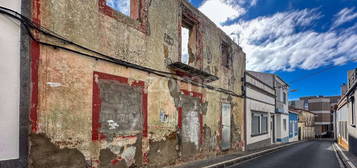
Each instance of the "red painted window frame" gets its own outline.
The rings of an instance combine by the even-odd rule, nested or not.
[[[204,103],[203,98],[203,94],[198,92],[190,91],[184,89],[180,89],[180,90],[184,95],[193,97],[198,98],[199,98],[201,103]],[[201,113],[199,114],[200,130],[200,145],[204,144],[203,143],[203,136],[204,132],[203,127],[203,114]],[[183,111],[182,106],[180,106],[177,108],[178,112],[178,127],[181,131],[182,127],[182,115]]]
[[[106,4],[106,0],[98,0],[99,11],[106,15],[111,17],[121,22],[126,23],[130,26],[146,34],[150,33],[149,32],[148,29],[147,8],[145,4],[146,4],[146,0],[130,0],[130,16],[128,16],[114,9]],[[130,23],[125,20],[132,19],[134,23]],[[139,21],[139,24],[135,24],[135,22],[135,21]]]
[[[145,82],[141,81],[136,81],[129,84],[129,79],[125,77],[117,76],[105,73],[99,72],[94,71],[93,76],[93,92],[92,113],[92,139],[93,141],[102,140],[106,138],[101,132],[100,134],[100,126],[101,128],[100,121],[101,102],[100,93],[100,89],[99,85],[96,81],[96,77],[97,75],[97,79],[109,80],[113,80],[130,86],[133,87],[139,87],[141,88],[142,96],[142,103],[143,125],[143,136],[146,137],[148,136],[147,110],[148,102],[148,96],[146,92],[145,91]],[[136,135],[131,135],[133,136],[119,136],[117,137],[124,138],[129,138],[136,137]]]

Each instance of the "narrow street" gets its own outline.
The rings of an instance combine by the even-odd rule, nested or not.
[[[334,150],[332,146],[333,143],[330,141],[310,141],[290,146],[277,152],[274,152],[255,159],[250,160],[236,165],[231,166],[231,168],[339,168],[339,164]]]

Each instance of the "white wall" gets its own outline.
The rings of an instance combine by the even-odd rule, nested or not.
[[[247,98],[246,101],[246,116],[247,136],[247,144],[251,144],[257,142],[268,139],[271,137],[270,124],[272,112],[273,114],[275,110],[275,106],[264,103]],[[251,125],[252,117],[251,119],[252,111],[265,112],[269,113],[268,114],[268,134],[265,134],[258,136],[251,137]],[[274,98],[265,95],[252,89],[248,88],[247,87],[246,93],[247,91],[247,97],[258,99],[258,100],[270,103],[274,103]]]
[[[0,160],[18,159],[19,155],[19,100],[20,78],[20,30],[19,23],[0,13],[0,52],[1,50],[0,59],[0,75],[1,79],[0,86],[0,130],[1,134],[0,141]],[[0,6],[12,9],[20,12],[21,6],[21,0],[0,0]]]
[[[279,139],[285,138],[289,136],[289,120],[288,115],[282,114],[276,114],[277,121],[276,138],[281,138]],[[286,128],[284,131],[284,126],[283,122],[285,118],[286,122]]]

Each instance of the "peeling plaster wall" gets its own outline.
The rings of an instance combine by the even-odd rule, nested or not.
[[[106,62],[84,57],[78,54],[59,49],[41,46],[40,50],[38,90],[39,100],[37,111],[37,118],[38,130],[32,134],[41,133],[47,137],[53,146],[59,149],[69,148],[77,150],[82,154],[87,166],[98,167],[138,166],[147,165],[154,167],[180,163],[191,159],[209,157],[224,153],[220,150],[221,140],[221,103],[231,103],[232,109],[231,148],[228,152],[239,151],[243,149],[244,143],[244,103],[242,98],[194,86],[145,72]],[[62,0],[40,0],[41,25],[67,39],[104,54],[140,65],[168,72],[167,63],[180,60],[179,51],[180,38],[178,34],[181,20],[181,5],[187,6],[200,21],[200,33],[202,33],[202,63],[192,65],[221,78],[209,84],[230,90],[242,95],[242,79],[245,68],[245,55],[240,47],[233,43],[229,38],[201,13],[185,2],[177,0],[150,0],[142,1],[148,4],[148,27],[149,33],[144,33],[130,25],[133,20],[127,18],[122,21],[109,16],[100,11],[97,0],[90,1]],[[147,125],[148,137],[139,132],[130,137],[115,136],[109,139],[92,140],[93,104],[93,75],[94,71],[126,78],[130,81],[143,81],[145,85],[144,91],[147,95]],[[181,148],[184,144],[180,125],[180,109],[185,96],[196,96],[192,93],[200,93],[200,99],[200,138],[196,153],[191,158],[183,158]],[[232,67],[227,68],[222,65],[220,45],[222,40],[231,43],[233,60]],[[42,40],[84,52],[88,52],[40,35]],[[31,154],[37,151],[32,145],[30,150]],[[31,161],[37,157],[30,157]]]

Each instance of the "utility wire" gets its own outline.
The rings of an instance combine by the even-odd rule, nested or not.
[[[323,69],[316,72],[313,72],[309,74],[304,75],[304,76],[297,78],[289,82],[290,83],[294,83],[299,81],[303,79],[309,78],[311,77],[319,74],[330,70],[335,68],[339,66],[329,66],[331,67],[327,67]],[[350,61],[356,61],[357,59],[357,58],[353,59]]]
[[[36,42],[42,45],[65,50],[97,60],[105,61],[116,64],[124,66],[154,74],[163,77],[173,79],[178,81],[190,83],[196,86],[213,90],[237,97],[243,97],[243,95],[239,95],[229,90],[212,86],[205,84],[193,81],[185,78],[181,79],[173,76],[177,76],[177,74],[158,70],[153,69],[142,66],[125,61],[118,59],[112,57],[99,52],[88,48],[74,42],[70,41],[51,31],[41,26],[35,24],[32,20],[13,10],[0,6],[0,13],[1,13],[15,19],[20,21],[24,27],[31,39]],[[102,57],[99,57],[72,49],[54,44],[49,43],[41,41],[35,38],[32,33],[30,29],[33,29],[45,35],[52,37],[65,43],[93,53]]]

